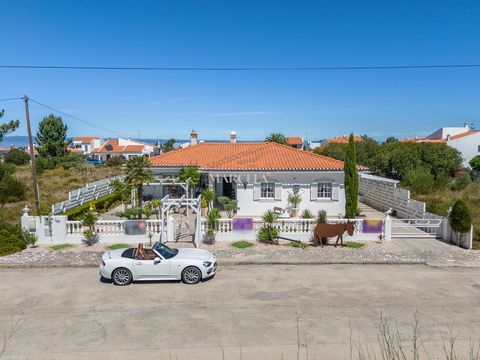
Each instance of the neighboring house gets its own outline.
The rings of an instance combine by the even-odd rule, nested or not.
[[[472,130],[468,124],[464,124],[464,127],[444,127],[423,138],[403,139],[402,142],[415,142],[420,143],[424,142],[431,143],[444,143],[451,147],[456,149],[461,153],[463,160],[463,167],[469,167],[469,161],[474,157],[480,154],[480,130]]]
[[[123,157],[126,159],[137,156],[145,156],[149,157],[158,154],[160,150],[158,146],[130,139],[120,138],[116,139],[111,139],[103,142],[101,146],[92,149],[89,155],[94,158],[105,162],[112,157]]]
[[[197,138],[193,137],[190,146],[156,156],[151,158],[151,169],[157,177],[177,175],[182,168],[189,166],[197,166],[202,174],[200,188],[210,187],[215,189],[217,196],[225,196],[238,200],[238,216],[260,216],[266,211],[278,207],[285,209],[289,207],[288,200],[289,194],[300,194],[302,198],[299,208],[300,212],[307,208],[315,214],[321,209],[326,210],[329,216],[343,216],[345,205],[343,162],[338,160],[304,151],[272,142],[238,143],[233,141],[220,143],[197,143]],[[146,185],[144,187],[144,193],[160,199],[173,189],[156,184]]]
[[[304,146],[304,142],[303,138],[299,137],[286,137],[287,143],[287,145],[292,147],[295,148],[303,150]]]
[[[99,137],[75,137],[72,142],[72,149],[80,149],[81,151],[77,150],[73,151],[74,150],[68,150],[71,152],[80,153],[84,155],[88,155],[94,148],[99,148],[103,142],[101,138]]]
[[[325,146],[331,143],[337,143],[344,144],[348,144],[349,140],[349,136],[345,135],[344,136],[332,138],[324,139],[322,142],[322,146]],[[362,138],[358,136],[354,136],[354,142],[361,142],[362,140]]]

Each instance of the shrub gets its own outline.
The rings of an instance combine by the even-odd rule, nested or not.
[[[458,233],[464,233],[469,232],[472,224],[472,216],[470,210],[466,204],[463,200],[457,200],[454,205],[450,214],[450,224],[453,230]]]
[[[418,169],[409,170],[406,174],[404,178],[404,184],[408,187],[413,191],[418,194],[429,194],[435,187],[435,180],[433,175],[429,172],[422,168],[416,168]]]
[[[100,239],[99,234],[90,229],[88,229],[83,232],[84,237],[82,240],[82,242],[88,246],[92,246],[98,242],[99,242]]]
[[[455,191],[459,191],[462,190],[468,186],[472,181],[470,174],[467,174],[455,179],[452,184],[451,189]]]
[[[114,193],[107,195],[98,199],[94,200],[89,203],[76,207],[65,212],[63,215],[67,215],[70,220],[80,220],[83,213],[90,209],[91,206],[93,206],[100,212],[110,209],[113,205],[120,201],[117,193]]]
[[[24,165],[28,163],[30,159],[30,156],[24,151],[18,149],[12,148],[4,157],[5,164],[6,163],[17,165]]]
[[[38,241],[38,236],[34,233],[32,233],[27,230],[22,230],[22,235],[24,242],[34,248],[35,246],[36,248],[36,244]]]
[[[317,220],[317,224],[327,223],[327,214],[326,210],[322,210],[324,209],[318,211]]]
[[[480,155],[478,155],[471,159],[469,163],[472,169],[476,171],[480,171]]]
[[[289,194],[287,200],[289,204],[291,204],[293,208],[297,208],[300,203],[301,203],[302,199],[302,197],[298,194]]]
[[[226,212],[227,210],[227,214],[229,218],[233,217],[237,210],[239,209],[237,200],[228,198],[229,197],[223,196],[219,196],[218,200],[223,207]]]
[[[131,207],[133,208],[128,208],[126,209],[122,212],[118,212],[116,215],[120,217],[123,217],[129,219],[133,219],[138,218],[141,212],[139,207]]]
[[[54,157],[45,157],[39,156],[36,160],[36,167],[38,172],[41,173],[46,170],[51,170],[56,168],[61,167],[66,170],[72,168],[83,169],[85,165],[82,158],[78,154],[70,153],[64,156]]]
[[[207,217],[207,237],[210,243],[213,243],[215,240],[216,231],[218,230],[220,216],[220,212],[217,208],[213,208],[208,212]]]
[[[16,202],[20,201],[25,199],[25,187],[22,183],[12,176],[9,176],[4,179],[0,181],[0,204]]]
[[[277,221],[278,217],[272,210],[267,210],[262,217],[265,224],[259,231],[258,236],[259,240],[265,242],[276,243],[279,233],[279,229],[274,226],[274,223]]]
[[[106,165],[110,167],[113,167],[123,165],[125,162],[125,158],[121,156],[114,156],[116,157],[111,157],[107,160]]]
[[[231,244],[231,245],[236,248],[241,249],[247,248],[249,247],[253,247],[251,246],[255,245],[250,242],[246,241],[238,241]]]
[[[14,225],[6,221],[4,218],[0,217],[0,256],[3,256],[18,252],[26,248],[27,245],[22,235],[22,230],[19,225]]]
[[[301,218],[306,219],[313,219],[314,217],[313,213],[308,209],[304,209],[306,210],[303,210],[301,214]]]

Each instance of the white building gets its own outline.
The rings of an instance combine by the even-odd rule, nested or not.
[[[149,157],[159,153],[160,149],[158,146],[130,139],[120,138],[116,139],[111,139],[101,143],[99,146],[92,149],[90,155],[94,158],[105,162],[112,157],[123,157],[126,159],[137,156],[145,156]]]
[[[464,124],[464,127],[443,127],[424,138],[419,138],[402,140],[408,142],[422,142],[445,143],[451,147],[456,149],[460,152],[463,159],[463,166],[467,168],[470,167],[469,163],[471,159],[480,154],[480,130],[472,130],[468,124]]]
[[[271,142],[237,143],[234,136],[230,142],[216,143],[198,143],[195,132],[190,146],[156,156],[151,158],[152,170],[158,176],[177,175],[182,168],[189,166],[197,166],[202,174],[200,188],[210,187],[215,189],[217,196],[226,196],[238,201],[238,216],[260,216],[267,210],[271,210],[275,207],[285,209],[289,208],[288,199],[289,194],[300,194],[302,198],[299,208],[300,213],[307,208],[314,214],[323,208],[330,217],[343,217],[345,205],[343,162],[338,160],[304,151],[292,147]],[[178,197],[178,189],[153,185],[144,187],[144,193],[160,199],[171,192],[176,192]]]
[[[85,155],[88,155],[92,150],[92,149],[100,147],[103,141],[102,141],[100,137],[75,137],[72,142],[72,149],[78,149],[78,152],[80,152]]]

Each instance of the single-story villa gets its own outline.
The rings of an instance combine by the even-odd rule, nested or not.
[[[238,201],[238,216],[260,216],[266,211],[275,207],[285,209],[289,207],[288,200],[289,194],[299,194],[302,199],[299,208],[300,213],[307,208],[315,215],[319,210],[326,210],[329,217],[343,217],[345,206],[345,200],[343,162],[335,159],[271,142],[198,142],[195,133],[190,146],[151,157],[151,168],[156,177],[176,176],[183,167],[197,166],[202,175],[200,189],[208,187],[215,189],[217,196],[226,196]],[[174,193],[178,194],[178,188],[152,184],[144,186],[144,194],[159,198]]]
[[[138,156],[145,156],[149,157],[160,152],[159,146],[131,139],[121,138],[116,139],[110,139],[101,143],[96,147],[92,149],[89,155],[94,158],[105,162],[113,157],[122,157],[127,159]],[[91,141],[93,145],[95,140]]]

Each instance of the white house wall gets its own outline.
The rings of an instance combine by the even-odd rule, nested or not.
[[[280,200],[268,199],[264,199],[254,200],[254,185],[253,181],[249,182],[245,190],[243,182],[237,183],[236,189],[238,205],[239,209],[237,215],[242,216],[261,216],[266,210],[271,210],[275,207],[286,208],[289,206],[288,201],[288,196],[293,193],[293,184],[299,184],[300,188],[299,193],[303,198],[299,206],[299,213],[308,208],[314,215],[320,210],[326,210],[329,217],[343,216],[345,205],[345,196],[343,180],[343,172],[323,172],[311,173],[294,172],[290,173],[271,173],[257,174],[257,178],[259,182],[264,174],[269,181],[282,183],[281,196]],[[338,200],[327,199],[311,200],[311,182],[339,182],[338,195]]]
[[[463,165],[465,167],[469,167],[469,161],[474,157],[480,154],[479,150],[480,142],[480,132],[448,141],[447,142],[448,145],[460,151],[464,160]]]

